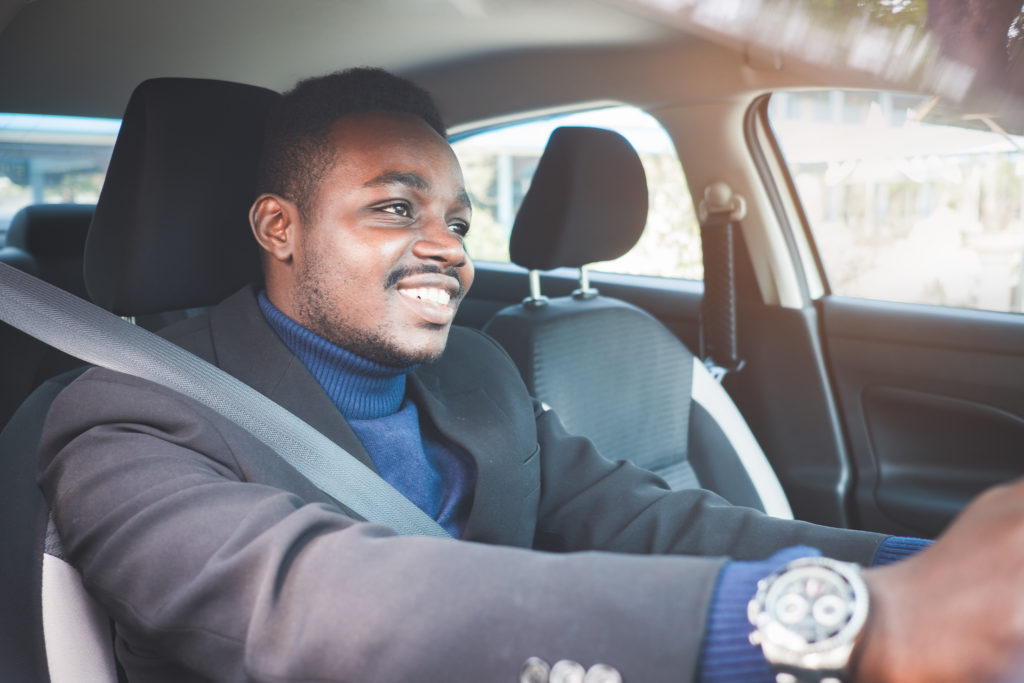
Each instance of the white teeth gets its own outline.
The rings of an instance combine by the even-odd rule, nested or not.
[[[408,297],[424,301],[443,306],[448,304],[450,300],[450,295],[446,290],[434,288],[405,288],[398,291]]]

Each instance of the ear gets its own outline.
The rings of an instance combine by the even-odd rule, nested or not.
[[[283,263],[291,262],[293,256],[297,229],[299,225],[299,213],[294,203],[275,194],[265,193],[257,198],[250,209],[250,224],[255,237],[267,257]]]

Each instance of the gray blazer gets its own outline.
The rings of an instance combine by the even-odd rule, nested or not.
[[[817,547],[828,555],[869,564],[883,536],[771,519],[702,491],[669,491],[656,477],[627,464],[602,459],[588,440],[566,434],[555,415],[529,397],[512,362],[491,338],[473,330],[453,328],[444,357],[412,374],[408,388],[421,411],[476,460],[477,480],[470,517],[462,541],[396,537],[387,528],[359,520],[247,433],[197,402],[150,383],[101,369],[90,370],[60,395],[50,412],[41,446],[41,483],[71,561],[81,570],[85,584],[117,623],[117,651],[131,681],[515,681],[527,657],[610,664],[630,683],[693,679],[710,596],[724,558],[759,559],[798,542]],[[321,387],[268,326],[248,288],[206,314],[168,329],[167,336],[284,405],[371,466],[370,459]]]

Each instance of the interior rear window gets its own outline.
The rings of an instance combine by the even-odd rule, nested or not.
[[[104,178],[120,123],[117,119],[9,114],[0,114],[0,246],[4,243],[8,226],[13,215],[24,206],[45,203],[95,203]]]

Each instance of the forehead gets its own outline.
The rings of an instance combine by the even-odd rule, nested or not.
[[[449,143],[421,119],[413,115],[378,112],[341,117],[331,126],[329,140],[336,154],[336,166],[350,173],[373,173],[383,169],[428,172],[432,175],[449,175],[461,185],[461,170]]]

